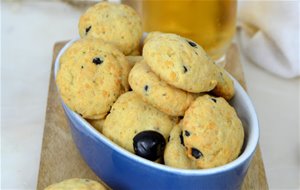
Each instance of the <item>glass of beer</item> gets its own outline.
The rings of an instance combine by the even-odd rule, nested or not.
[[[187,38],[193,40],[203,47],[212,58],[217,61],[223,60],[225,53],[231,42],[235,32],[236,20],[236,12],[237,4],[236,0],[139,0],[128,2],[132,6],[141,14],[145,32],[157,31],[175,33]]]

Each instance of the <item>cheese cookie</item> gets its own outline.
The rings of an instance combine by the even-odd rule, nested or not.
[[[210,91],[217,85],[217,71],[213,61],[208,56],[201,46],[190,40],[179,36],[175,34],[159,33],[155,33],[149,37],[144,46],[143,51],[143,56],[146,62],[150,67],[152,71],[169,84],[173,86],[189,92],[197,93]]]
[[[224,98],[218,98],[206,95],[197,98],[191,105],[185,114],[182,125],[184,144],[187,149],[187,156],[191,159],[196,162],[197,168],[210,168],[219,166],[230,162],[237,158],[241,151],[244,139],[244,133],[242,123],[238,117],[234,108],[230,106]]]
[[[139,45],[142,35],[142,25],[141,20],[135,10],[128,6],[123,4],[111,3],[105,2],[101,2],[89,8],[80,18],[78,27],[79,29],[79,33],[81,37],[86,37],[99,38],[105,41],[107,41],[113,44],[122,51],[125,55],[129,55],[138,49]]]
[[[84,179],[75,178],[71,179],[65,180],[64,181],[54,184],[51,185],[45,188],[45,190],[107,190],[107,188],[98,182],[88,179]]]
[[[87,119],[99,119],[104,118],[112,105],[116,100],[123,90],[122,83],[122,74],[119,59],[114,56],[115,52],[119,52],[117,49],[101,40],[93,39],[80,39],[72,44],[63,54],[60,59],[60,67],[57,75],[56,82],[61,96],[67,106]]]
[[[155,141],[156,138],[163,144],[168,137],[170,132],[172,128],[175,124],[171,117],[143,101],[140,96],[135,93],[136,92],[131,91],[121,95],[112,107],[110,114],[106,118],[104,124],[103,130],[103,134],[117,144],[129,151],[137,154],[134,143],[141,138],[147,138],[151,143],[151,137],[152,135]],[[154,156],[153,161],[159,158]]]
[[[136,92],[143,100],[157,108],[159,110],[169,115],[174,116],[183,116],[185,111],[194,99],[195,95],[169,85],[163,81],[151,71],[149,66],[143,61],[136,64],[131,71],[129,75],[129,83],[134,92]]]

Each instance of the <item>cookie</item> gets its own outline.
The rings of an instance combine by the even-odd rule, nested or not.
[[[112,105],[116,100],[123,90],[122,81],[121,67],[118,59],[111,53],[119,51],[111,45],[104,42],[105,41],[94,39],[85,39],[81,39],[73,43],[63,54],[60,59],[60,67],[57,75],[56,82],[61,96],[66,105],[79,114],[88,119],[103,119]]]
[[[181,90],[169,85],[165,82],[159,79],[159,77],[152,72],[150,68],[145,62],[146,61],[141,61],[134,66],[131,71],[129,75],[129,83],[134,92],[136,92],[142,99],[156,108],[161,111],[169,115],[174,116],[183,116],[186,110],[194,99],[194,95],[185,91]]]
[[[175,126],[174,126],[170,134],[169,140],[166,146],[164,154],[164,161],[165,165],[177,168],[188,169],[192,169],[196,168],[196,165],[194,160],[189,159],[186,153],[186,149],[184,145],[181,123]]]
[[[111,140],[120,146],[133,153],[138,153],[134,148],[134,138],[141,138],[141,136],[148,136],[142,133],[143,132],[155,133],[159,140],[163,140],[159,136],[161,135],[165,141],[168,137],[170,132],[174,124],[174,122],[171,117],[153,107],[142,100],[139,95],[132,91],[122,94],[114,104],[110,112],[107,116],[105,120],[103,130],[103,134]],[[154,160],[158,159],[158,157],[155,159]]]
[[[218,77],[217,79],[217,83],[216,87],[212,90],[212,93],[217,96],[220,96],[226,99],[226,100],[230,100],[234,95],[235,93],[234,84],[232,80],[223,68],[217,66],[219,71]]]
[[[184,115],[182,127],[183,133],[184,144],[187,149],[187,156],[191,159],[196,162],[197,168],[210,168],[220,166],[230,162],[238,157],[241,151],[244,139],[244,133],[242,124],[233,107],[231,107],[223,97],[218,98],[207,95],[199,97],[194,101]]]
[[[107,190],[107,188],[103,185],[98,182],[88,179],[72,178],[74,179],[68,179],[58,183],[54,184],[51,185],[45,188],[45,190]]]
[[[82,38],[85,37],[99,38],[103,40],[107,41],[113,44],[118,48],[126,55],[128,55],[137,50],[142,36],[142,25],[141,20],[135,10],[128,6],[123,4],[110,3],[106,2],[101,2],[89,8],[80,18],[78,26],[79,30],[79,33]]]
[[[105,119],[89,119],[87,120],[90,124],[91,125],[98,131],[101,133],[102,133],[102,131]]]
[[[121,68],[121,81],[124,92],[128,91],[130,89],[128,81],[128,76],[130,71],[133,66],[132,67],[132,63],[128,62],[132,60],[128,60],[125,55],[114,47],[112,46],[108,46],[107,49],[107,51],[111,52],[112,56],[116,59]]]
[[[216,86],[217,82],[217,71],[215,66],[213,60],[209,58],[201,46],[190,40],[179,36],[175,34],[162,33],[153,35],[145,44],[143,50],[143,56],[146,62],[150,67],[152,71],[169,84],[173,86],[184,90],[190,92],[197,93],[202,92],[206,92],[212,90]]]

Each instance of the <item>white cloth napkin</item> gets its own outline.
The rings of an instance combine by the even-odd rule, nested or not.
[[[299,64],[300,48],[299,13],[300,1],[295,0],[293,1],[239,1],[238,14],[238,21],[239,29],[237,34],[241,49],[244,54],[255,63],[267,70],[282,77],[289,78],[300,76],[300,62]]]

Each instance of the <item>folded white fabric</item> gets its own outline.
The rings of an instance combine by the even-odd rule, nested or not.
[[[237,35],[243,53],[256,64],[273,73],[286,78],[290,78],[300,76],[300,67],[299,58],[300,54],[299,47],[300,40],[299,21],[299,12],[300,2],[296,0],[292,1],[239,1],[238,16],[238,23],[239,27]]]

